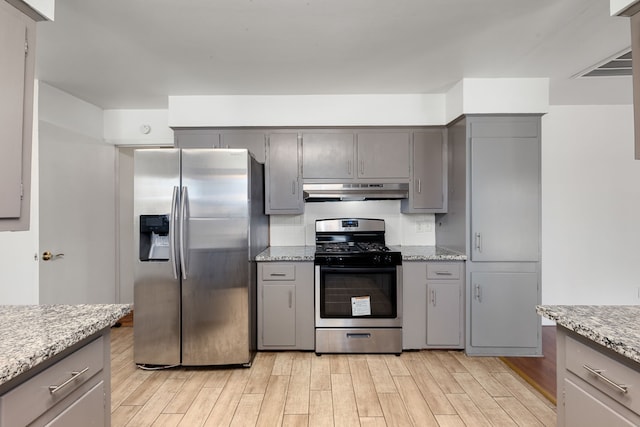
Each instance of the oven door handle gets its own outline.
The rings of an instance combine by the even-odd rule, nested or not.
[[[398,270],[396,266],[388,267],[366,266],[368,267],[345,267],[337,266],[331,265],[333,266],[320,266],[321,273],[394,273]]]

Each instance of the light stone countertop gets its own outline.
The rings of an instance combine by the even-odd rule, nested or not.
[[[397,246],[390,249],[402,251],[402,261],[466,261],[466,255],[438,246]]]
[[[281,261],[314,261],[315,253],[315,246],[271,246],[256,256],[255,261],[270,261],[274,262]]]
[[[448,249],[436,246],[391,246],[390,249],[401,252],[403,261],[465,261],[467,256]],[[256,256],[256,261],[270,261],[274,262],[281,261],[313,261],[315,254],[315,246],[271,246]]]
[[[554,320],[557,324],[590,340],[614,351],[640,364],[640,305],[632,306],[613,305],[603,306],[592,306],[578,305],[572,306],[564,305],[558,306],[545,305],[536,307],[537,313],[549,319]]]
[[[118,320],[131,311],[131,306],[127,304],[84,304],[81,305],[0,305],[0,385],[5,383],[75,344],[105,328],[113,326]]]

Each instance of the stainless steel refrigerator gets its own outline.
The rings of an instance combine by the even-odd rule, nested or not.
[[[134,152],[134,228],[136,249],[134,295],[134,360],[136,364],[201,366],[209,365],[250,364],[256,348],[256,269],[255,256],[268,246],[268,218],[264,213],[263,165],[259,163],[244,149],[139,149]]]

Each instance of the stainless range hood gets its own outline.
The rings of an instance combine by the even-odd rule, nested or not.
[[[303,187],[305,202],[336,201],[352,201],[373,200],[396,199],[404,199],[408,198],[409,188],[409,183],[382,183],[378,184],[364,183],[305,183]]]

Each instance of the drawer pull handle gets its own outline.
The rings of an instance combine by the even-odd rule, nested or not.
[[[353,338],[358,339],[367,339],[371,338],[371,333],[347,333],[346,335],[349,339]]]
[[[447,276],[451,276],[452,274],[451,272],[441,271],[436,271],[435,274],[438,275]]]
[[[284,277],[287,275],[284,273],[271,273],[270,276],[273,277]]]
[[[628,391],[628,386],[616,383],[610,379],[603,375],[604,370],[595,369],[585,364],[583,368],[594,375],[622,393],[626,394]]]
[[[75,371],[71,372],[71,377],[68,379],[63,383],[59,385],[53,385],[48,387],[49,389],[50,394],[53,394],[65,387],[81,375],[85,373],[89,370],[89,367],[87,367],[80,371]]]

